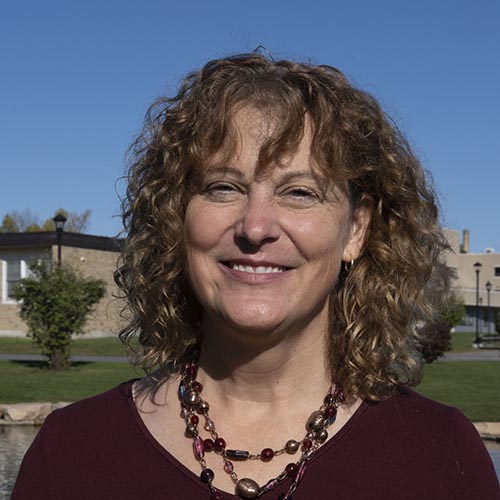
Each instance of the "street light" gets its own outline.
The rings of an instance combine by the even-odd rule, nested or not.
[[[480,262],[476,262],[473,266],[475,270],[476,274],[476,332],[475,341],[476,347],[479,347],[479,276],[482,265]]]
[[[490,333],[490,294],[492,287],[491,281],[487,281],[485,285],[485,286],[487,293],[487,319],[488,325],[487,330],[488,336]]]
[[[60,214],[58,214],[52,219],[55,225],[56,229],[57,238],[58,252],[58,267],[62,266],[61,265],[61,251],[62,239],[62,235],[64,228],[64,224],[66,223],[67,219],[64,215]]]

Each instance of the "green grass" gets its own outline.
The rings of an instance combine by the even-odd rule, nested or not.
[[[41,364],[9,361],[0,361],[0,402],[5,403],[44,401],[51,402],[66,401],[70,402],[79,400],[89,396],[97,394],[113,387],[119,383],[128,379],[143,376],[139,369],[135,370],[129,363],[75,363],[69,370],[62,372],[55,372],[39,366]]]
[[[476,352],[477,350],[476,348],[472,347],[472,345],[475,339],[475,333],[471,332],[455,332],[451,334],[452,352],[458,353],[467,352]]]
[[[424,378],[422,384],[415,389],[422,394],[433,399],[458,408],[463,411],[468,418],[473,421],[500,421],[500,361],[452,361],[450,362],[437,362],[424,366]]]
[[[126,349],[117,337],[105,337],[103,338],[94,338],[73,340],[71,346],[71,355],[84,355],[107,356],[126,356]],[[24,338],[0,337],[0,354],[39,354],[40,351],[34,345],[31,339]]]

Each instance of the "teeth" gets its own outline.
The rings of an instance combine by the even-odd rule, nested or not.
[[[246,265],[236,264],[230,264],[231,269],[249,273],[263,274],[278,273],[283,272],[285,268],[279,267],[270,267],[260,266],[254,267]]]

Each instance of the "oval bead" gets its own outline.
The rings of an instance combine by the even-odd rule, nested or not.
[[[204,456],[204,449],[205,449],[203,440],[199,437],[196,437],[193,441],[193,452],[196,459],[196,460],[200,461]]]
[[[251,479],[247,478],[241,478],[236,484],[235,491],[236,495],[240,496],[241,498],[248,499],[252,499],[257,498],[259,491],[259,487],[258,483]]]
[[[229,474],[233,473],[234,470],[234,466],[231,461],[227,460],[225,460],[224,463],[224,471]]]
[[[307,421],[306,426],[306,427],[309,431],[313,431],[316,432],[322,429],[324,425],[325,419],[322,412],[320,411],[316,411],[311,414],[311,415]]]
[[[195,391],[191,390],[187,391],[185,391],[182,397],[182,401],[185,406],[188,407],[192,407],[198,405],[200,402],[200,398],[199,394]]]
[[[244,450],[238,450],[226,449],[225,452],[225,456],[230,459],[233,460],[241,460],[239,461],[247,460],[250,454],[248,451]]]

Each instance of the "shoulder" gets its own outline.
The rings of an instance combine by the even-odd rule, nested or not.
[[[47,418],[42,428],[46,434],[49,434],[63,430],[66,435],[86,435],[105,430],[111,423],[115,426],[126,417],[127,412],[127,408],[131,401],[132,387],[134,380],[129,380],[105,392],[82,400],[52,412]]]
[[[429,423],[436,431],[445,429],[448,433],[451,425],[455,425],[457,421],[464,422],[469,422],[465,416],[457,408],[443,404],[428,398],[405,386],[400,386],[393,396],[374,405],[377,407],[376,412],[381,413],[384,418],[388,418],[396,424],[399,422],[404,425],[411,427],[414,431],[423,430],[429,430]]]

